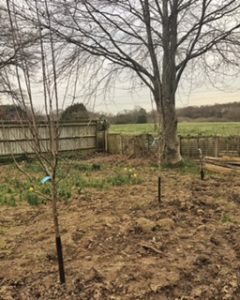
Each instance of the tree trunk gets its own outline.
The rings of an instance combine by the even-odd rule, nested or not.
[[[159,119],[160,137],[160,145],[159,149],[160,153],[160,163],[166,163],[175,164],[181,161],[182,159],[180,152],[180,148],[179,139],[177,133],[177,123],[178,125],[177,119],[174,99],[168,98],[162,98],[160,101],[158,96],[158,98],[154,100],[156,101]]]
[[[168,99],[163,99],[164,123],[163,121],[162,124],[162,138],[163,136],[162,145],[161,161],[165,163],[175,164],[181,161],[182,159],[180,152],[179,141],[177,133],[177,119],[175,107],[175,103],[170,99],[166,98]]]
[[[172,3],[171,11],[169,11],[169,0],[162,0],[163,21],[162,28],[163,55],[162,64],[162,79],[157,84],[159,92],[154,95],[158,110],[161,116],[162,137],[161,158],[161,162],[175,164],[182,160],[180,153],[179,143],[177,133],[177,119],[175,105],[175,94],[177,89],[176,70],[176,63],[175,63],[177,44],[177,27],[178,5],[178,1],[174,0]]]

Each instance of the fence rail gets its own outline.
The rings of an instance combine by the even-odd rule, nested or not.
[[[60,123],[59,148],[60,151],[89,151],[104,150],[104,132],[98,130],[98,122],[95,120],[87,122],[74,122]],[[25,154],[33,154],[35,151],[34,137],[28,124],[27,123],[7,122],[8,123],[2,122],[0,125],[0,156],[18,155]],[[40,147],[42,152],[46,152],[49,148],[49,129],[47,123],[42,122],[37,124]]]

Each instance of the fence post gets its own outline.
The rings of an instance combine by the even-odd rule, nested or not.
[[[237,146],[238,156],[240,156],[240,137],[238,137],[238,142]]]
[[[215,140],[214,155],[216,157],[220,156],[219,155],[219,139],[216,135]]]
[[[182,155],[182,136],[181,135],[177,136],[179,137],[179,150],[181,157]]]
[[[122,134],[120,134],[120,154],[123,155],[123,141]]]
[[[105,146],[105,151],[107,154],[108,150],[108,129],[105,129],[104,132],[104,138],[105,144],[104,142]]]

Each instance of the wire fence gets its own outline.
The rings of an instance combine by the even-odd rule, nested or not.
[[[212,156],[217,157],[226,155],[231,156],[240,156],[240,136],[230,136],[226,137],[220,136],[179,136],[179,144],[181,155],[186,158],[195,159],[199,158],[199,149],[201,149],[204,156]],[[124,154],[130,156],[135,156],[137,157],[151,154],[152,153],[156,153],[159,147],[159,139],[150,134],[145,134],[134,136],[130,135],[114,134],[108,134],[108,152],[114,154]]]

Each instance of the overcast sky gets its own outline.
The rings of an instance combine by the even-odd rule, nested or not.
[[[138,106],[145,108],[147,111],[151,111],[155,106],[151,99],[149,89],[145,88],[145,87],[134,90],[129,89],[119,84],[115,88],[114,92],[106,97],[99,96],[86,102],[86,97],[77,95],[75,102],[83,102],[89,110],[97,112],[110,113],[115,114],[124,110],[130,110]],[[181,89],[177,92],[176,99],[176,106],[179,107],[193,106],[208,105],[219,103],[236,102],[240,101],[240,85],[238,86],[238,81],[235,80],[235,82],[232,86],[224,87],[224,89],[214,88],[212,85],[204,83],[197,87],[189,89]],[[34,94],[34,102],[38,110],[42,110],[43,104],[43,97],[40,86]],[[68,96],[65,102],[63,108],[65,108],[72,103],[72,95],[70,91]],[[1,101],[3,104],[11,102],[5,100]],[[60,95],[64,95],[64,92],[60,90]]]
[[[230,78],[220,79],[220,77],[214,78],[214,82],[217,82],[219,86],[216,88],[205,78],[201,78],[198,76],[192,76],[193,85],[189,86],[189,80],[184,79],[179,87],[176,97],[176,106],[179,107],[193,106],[208,105],[219,103],[237,102],[240,101],[240,76]],[[150,90],[143,86],[133,90],[128,87],[129,82],[127,80],[123,85],[123,82],[117,81],[115,83],[115,88],[107,97],[100,95],[87,101],[85,96],[79,96],[82,92],[81,86],[81,82],[79,82],[79,88],[76,97],[75,103],[80,102],[84,103],[89,110],[97,112],[110,113],[115,114],[124,110],[129,110],[133,109],[137,106],[144,107],[148,112],[155,108],[155,104],[151,101]],[[42,90],[42,84],[38,84],[35,90],[34,97],[34,103],[38,110],[42,110],[44,102]],[[65,101],[64,105],[60,104],[63,109],[72,104],[73,98],[73,94],[72,89],[69,89]],[[65,92],[65,88],[61,87],[59,89],[59,98],[64,98]],[[0,102],[5,103],[12,103],[4,99]]]
[[[200,87],[196,88],[186,91],[187,90],[182,90],[177,93],[177,99],[176,103],[177,107],[208,105],[219,103],[223,103],[240,101],[240,88],[238,91],[237,87],[227,87],[224,91],[214,87],[204,84]],[[144,108],[148,111],[152,109],[150,94],[149,90],[145,88],[140,89],[134,92],[120,88],[116,88],[115,93],[111,99],[101,99],[100,97],[96,100],[95,105],[89,105],[94,108],[94,110],[99,112],[114,113],[125,110],[130,110],[137,106],[140,106]]]
[[[180,82],[176,95],[176,106],[179,107],[194,106],[209,105],[219,103],[219,104],[231,102],[236,102],[240,101],[240,74],[236,73],[230,76],[224,75],[217,73],[207,75],[198,68],[196,73],[191,73],[186,70],[185,75]],[[98,112],[115,113],[125,110],[130,110],[137,106],[143,107],[148,111],[152,111],[152,106],[155,110],[155,105],[151,99],[150,90],[144,86],[134,89],[129,88],[131,81],[129,80],[124,82],[116,80],[115,85],[115,89],[106,97],[99,95],[94,101],[86,102],[85,97],[79,97],[77,100],[87,105],[88,109]]]

